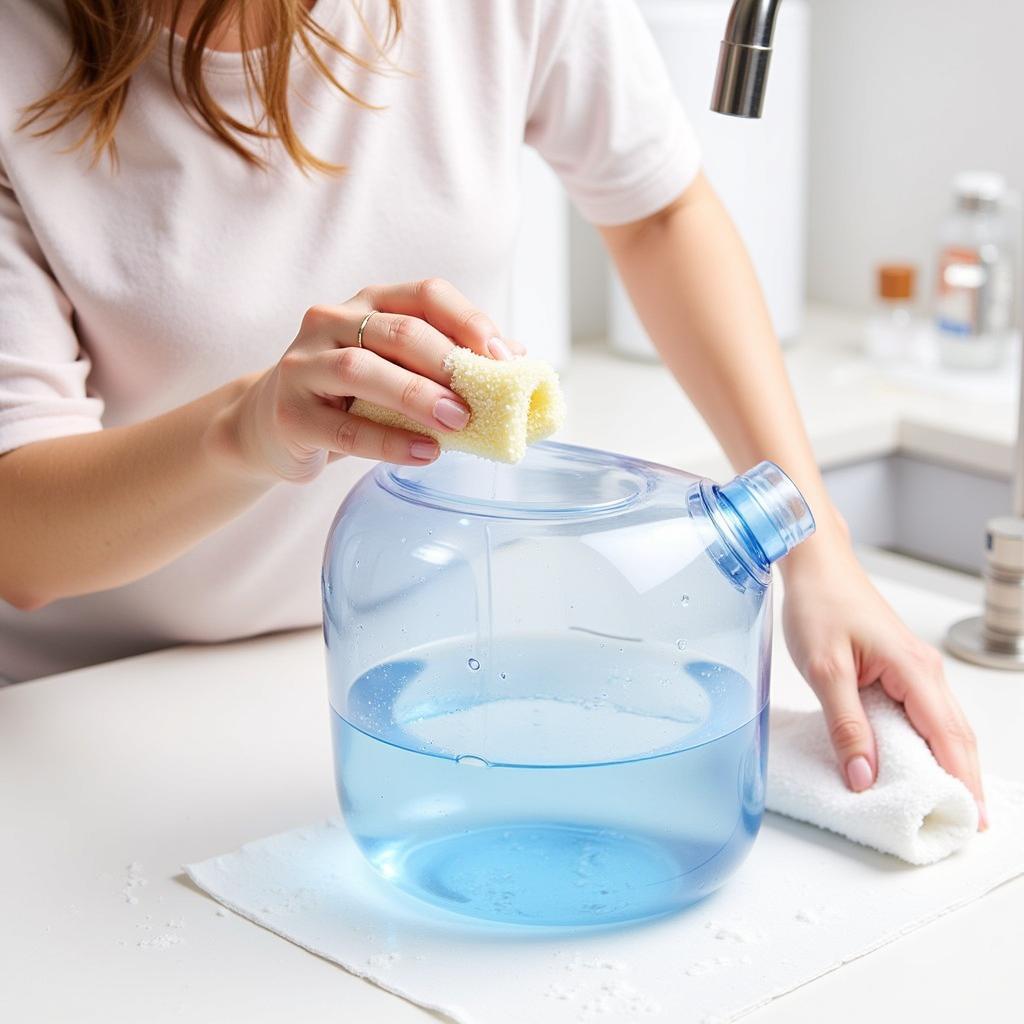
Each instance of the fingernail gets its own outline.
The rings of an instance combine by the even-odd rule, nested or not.
[[[488,351],[492,358],[499,360],[509,360],[513,357],[509,348],[500,338],[494,337],[489,340],[487,344]]]
[[[439,455],[439,447],[436,442],[423,440],[416,440],[410,443],[410,455],[417,460],[426,461],[432,461]]]
[[[873,774],[869,761],[862,754],[850,759],[846,767],[846,772],[850,787],[856,792],[860,792],[871,787],[873,780]]]
[[[979,815],[979,831],[985,832],[989,827],[989,818],[985,801],[979,800],[977,803]]]
[[[433,416],[443,425],[454,430],[459,430],[466,426],[470,418],[470,412],[465,406],[454,400],[447,398],[440,398],[433,407]]]

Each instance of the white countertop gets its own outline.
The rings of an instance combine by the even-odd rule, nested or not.
[[[437,1019],[238,917],[217,915],[215,904],[182,880],[180,865],[234,849],[246,841],[336,815],[320,637],[313,630],[218,647],[178,648],[0,690],[0,1017],[9,1021],[196,1022],[345,1021],[411,1024]],[[752,1024],[863,1024],[864,1020],[1005,1021],[1018,1011],[1020,951],[1024,946],[1024,878],[752,1014]],[[988,769],[1010,778],[1024,778],[1019,749],[1019,724],[1024,718],[1024,683],[1020,677],[948,662],[949,679],[976,726]],[[946,589],[975,594],[977,583],[929,569],[918,587],[884,581],[885,591],[916,632],[937,642],[947,623],[971,609],[963,600],[940,595]],[[812,700],[781,652],[773,685],[776,701],[810,704]],[[145,941],[171,930],[181,942],[147,947]],[[149,884],[125,890],[129,865]],[[903,564],[889,557],[880,562],[883,573]]]
[[[900,452],[998,476],[1010,476],[1015,438],[1018,376],[1014,364],[996,371],[955,373],[933,369],[885,368],[866,359],[859,350],[862,318],[823,308],[810,308],[801,337],[786,350],[786,363],[819,462],[824,468]],[[569,420],[559,439],[631,454],[717,478],[731,475],[726,459],[699,414],[663,366],[615,357],[602,343],[578,345],[563,376],[569,401]],[[765,396],[764,415],[771,415],[770,396]]]
[[[431,1020],[430,1015],[238,918],[217,916],[214,904],[182,880],[180,865],[234,849],[246,841],[335,815],[320,637],[316,630],[231,645],[166,651],[0,690],[0,1017],[36,1021],[369,1021],[391,1024]],[[827,467],[901,451],[999,475],[1009,474],[1016,423],[1015,371],[964,380],[938,374],[894,375],[869,364],[856,351],[857,319],[813,310],[800,343],[787,352],[787,361],[820,463]],[[1024,879],[779,1001],[750,1018],[760,1024],[814,1022],[861,1024],[884,1007],[884,1019],[1007,1020],[1016,1004],[1019,950],[1024,947]],[[566,374],[571,420],[561,438],[620,451],[719,477],[728,474],[727,463],[701,418],[662,367],[618,359],[594,344],[578,349]],[[988,769],[1024,779],[1016,727],[1024,718],[1024,681],[950,661],[948,673],[980,736]],[[950,592],[978,601],[978,583],[936,570],[927,570],[917,587],[887,584],[892,600],[917,632],[936,643],[948,623],[971,608]],[[783,657],[775,682],[776,699],[812,700]],[[182,941],[165,949],[138,945],[172,927]],[[133,861],[149,884],[128,890],[139,902],[128,903],[123,892]]]

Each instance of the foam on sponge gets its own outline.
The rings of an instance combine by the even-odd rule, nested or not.
[[[444,365],[452,373],[451,387],[469,406],[472,415],[466,427],[456,432],[429,429],[395,411],[358,399],[351,405],[350,412],[388,426],[396,426],[435,438],[442,449],[458,450],[500,462],[515,463],[523,459],[527,446],[553,434],[564,422],[565,406],[556,371],[544,361],[532,358],[496,360],[479,355],[464,347],[454,347]]]

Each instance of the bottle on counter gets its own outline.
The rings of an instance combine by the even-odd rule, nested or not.
[[[905,360],[913,356],[916,332],[914,305],[916,278],[916,268],[910,264],[882,264],[877,268],[875,312],[870,316],[865,326],[864,346],[866,354],[873,359],[888,362]]]
[[[1015,214],[1004,177],[994,173],[972,172],[958,175],[952,182],[954,205],[940,226],[934,305],[934,322],[940,362],[950,368],[994,368],[1005,358],[1013,326],[1014,312]]]

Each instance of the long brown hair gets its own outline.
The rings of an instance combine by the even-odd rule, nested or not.
[[[323,57],[332,52],[367,70],[379,70],[402,27],[401,0],[388,0],[388,22],[384,39],[375,39],[355,2],[352,13],[361,20],[376,54],[371,61],[345,48],[313,19],[305,0],[201,0],[184,42],[178,71],[174,54],[175,36],[169,33],[168,52],[174,94],[222,141],[250,164],[262,167],[266,162],[246,141],[250,139],[277,139],[300,169],[336,173],[344,169],[315,156],[298,138],[289,109],[289,73],[293,48],[304,54],[319,74],[350,100],[369,107],[337,78]],[[167,12],[172,28],[177,26],[185,0],[64,0],[71,46],[70,56],[57,86],[24,110],[20,128],[34,127],[36,135],[49,135],[80,119],[84,129],[71,148],[89,147],[96,162],[105,152],[116,166],[115,131],[133,76],[156,47]],[[202,71],[204,51],[215,33],[237,18],[246,83],[265,113],[254,125],[239,120],[222,107],[210,93]],[[256,30],[267,44],[257,49],[250,48]]]

